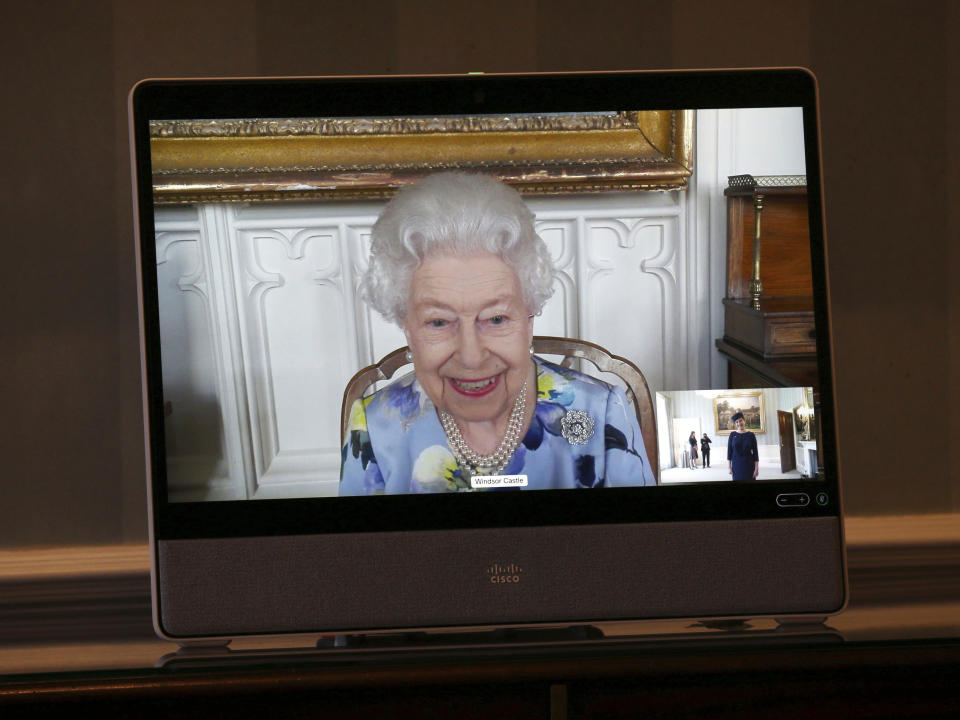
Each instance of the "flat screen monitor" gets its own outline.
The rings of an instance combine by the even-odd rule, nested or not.
[[[188,645],[252,634],[382,631],[473,626],[561,625],[644,619],[826,615],[843,607],[845,592],[816,82],[804,69],[430,77],[147,80],[131,91],[130,114],[136,206],[155,625],[160,634]]]

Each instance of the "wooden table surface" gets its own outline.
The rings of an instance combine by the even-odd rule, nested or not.
[[[603,640],[534,642],[466,647],[433,644],[416,635],[403,649],[354,648],[316,651],[317,636],[240,639],[226,652],[178,653],[178,647],[151,634],[146,547],[11,551],[0,557],[0,717],[74,717],[87,711],[110,717],[244,718],[354,717],[559,718],[614,717],[818,717],[960,717],[960,525],[957,515],[848,519],[846,531],[851,607],[818,626],[782,631],[772,619],[760,619],[736,629],[708,628],[689,620],[602,624]]]
[[[601,641],[464,648],[434,647],[422,641],[405,650],[312,650],[316,637],[246,639],[234,642],[229,651],[177,653],[178,647],[160,640],[7,646],[0,650],[0,716],[60,717],[81,711],[105,713],[112,717],[257,717],[273,713],[283,717],[474,717],[726,717],[960,717],[960,606],[959,602],[848,609],[823,625],[780,631],[772,620],[756,620],[737,630],[708,629],[691,622],[643,622],[600,626],[607,638]]]

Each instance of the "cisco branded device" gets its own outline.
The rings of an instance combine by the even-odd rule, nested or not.
[[[521,75],[146,80],[130,93],[130,117],[136,209],[154,616],[158,634],[184,644],[221,642],[252,634],[397,632],[417,629],[579,625],[642,619],[812,618],[840,611],[846,598],[816,80],[803,69]]]

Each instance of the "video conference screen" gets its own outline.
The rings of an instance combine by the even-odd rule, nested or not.
[[[818,467],[815,336],[802,109],[798,107],[421,117],[209,119],[150,122],[155,212],[155,263],[166,487],[170,503],[431,493],[505,492],[817,479]]]

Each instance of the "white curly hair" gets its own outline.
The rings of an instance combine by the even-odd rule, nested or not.
[[[428,176],[416,184],[402,188],[386,206],[372,228],[370,262],[361,282],[361,296],[387,320],[401,326],[405,320],[412,276],[423,260],[432,253],[439,252],[466,255],[478,253],[491,253],[499,256],[515,271],[521,283],[524,301],[531,313],[538,313],[552,294],[555,270],[546,245],[534,229],[534,216],[515,190],[487,175],[458,172],[440,172]]]

